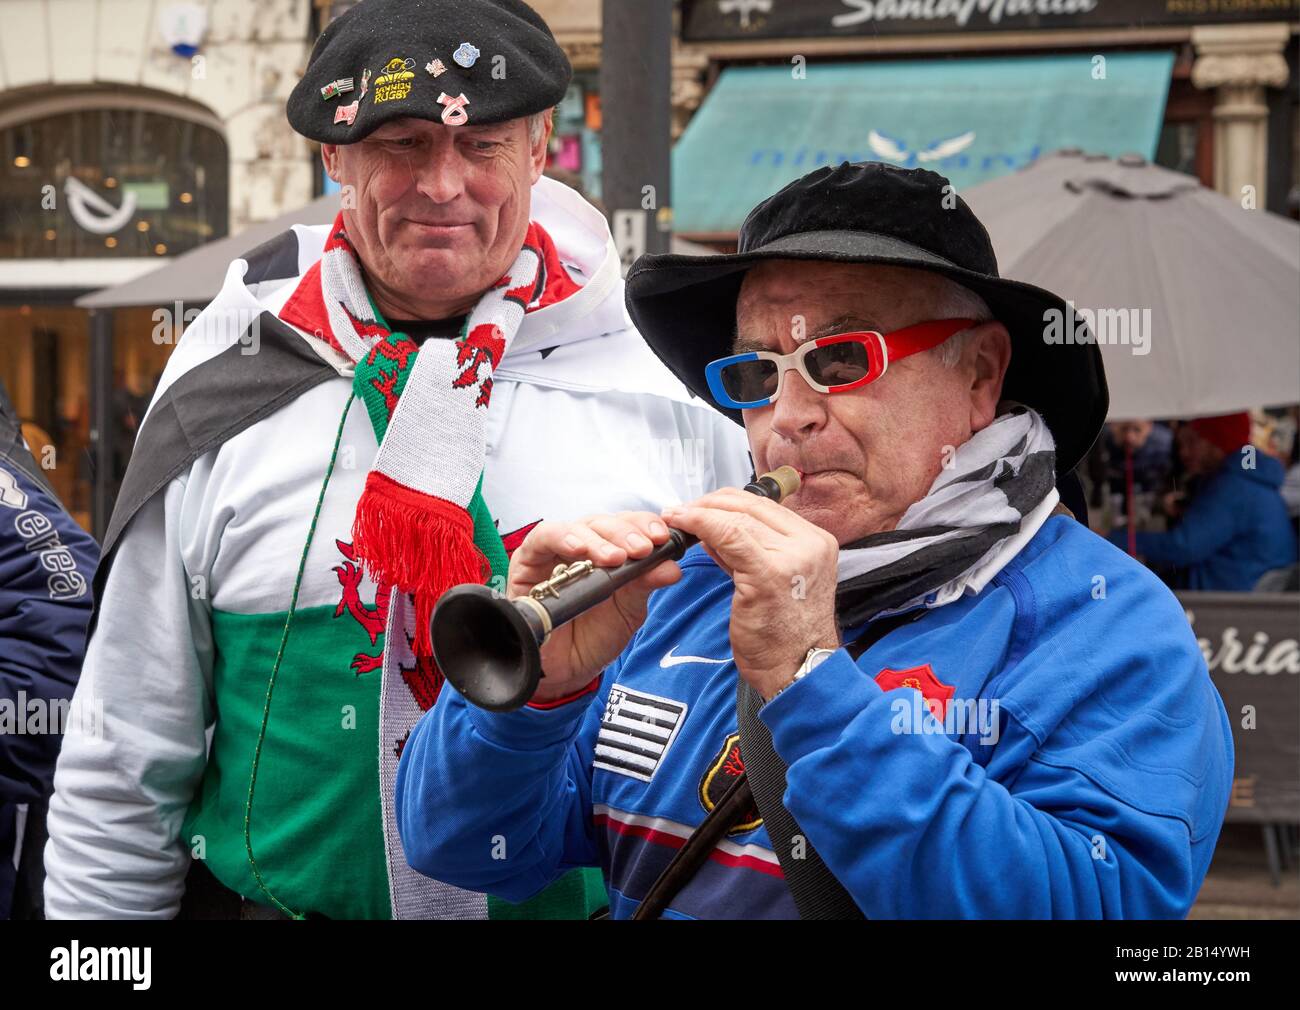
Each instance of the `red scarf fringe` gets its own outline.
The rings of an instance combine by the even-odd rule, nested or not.
[[[473,540],[473,522],[467,510],[446,500],[413,491],[381,473],[373,471],[369,474],[354,517],[352,548],[376,585],[390,585],[413,596],[416,615],[416,633],[413,647],[417,656],[432,656],[430,622],[436,602],[447,589],[465,583],[485,583],[491,574],[488,562]]]

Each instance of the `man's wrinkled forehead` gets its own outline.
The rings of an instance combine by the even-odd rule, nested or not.
[[[840,333],[867,331],[883,332],[887,328],[866,315],[852,312],[844,312],[825,319],[813,319],[802,313],[793,313],[788,317],[778,317],[774,325],[770,320],[766,324],[741,323],[739,314],[732,352],[741,353],[754,350],[775,349],[780,343],[780,334],[783,329],[787,329],[794,343],[799,344]]]
[[[921,300],[926,296],[928,275],[921,271],[870,264],[847,264],[817,261],[793,261],[779,260],[762,263],[746,272],[737,301],[735,348],[737,352],[776,346],[782,333],[789,333],[797,343],[841,332],[868,330],[884,332],[897,327],[893,318],[901,306]]]

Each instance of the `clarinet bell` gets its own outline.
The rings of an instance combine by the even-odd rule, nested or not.
[[[451,588],[438,600],[431,626],[433,652],[438,667],[455,688],[475,705],[491,711],[503,712],[516,710],[528,702],[537,688],[542,672],[538,642],[546,636],[537,618],[484,585],[466,584]]]

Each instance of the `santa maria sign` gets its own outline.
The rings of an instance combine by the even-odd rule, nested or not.
[[[830,18],[832,27],[839,29],[891,20],[950,20],[959,28],[966,28],[977,15],[986,18],[990,27],[1001,25],[1003,21],[1030,16],[1053,16],[1086,14],[1095,10],[1102,0],[842,0],[849,9]]]
[[[688,41],[714,41],[771,38],[861,36],[987,30],[1081,28],[1203,24],[1207,23],[1293,19],[1300,10],[1300,0],[683,0],[683,38]]]

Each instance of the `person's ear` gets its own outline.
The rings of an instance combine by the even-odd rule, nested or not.
[[[340,171],[341,154],[337,145],[323,143],[320,148],[322,163],[327,174],[333,182],[341,184]]]
[[[975,326],[966,348],[970,379],[970,420],[972,433],[980,431],[991,423],[997,415],[997,406],[1002,397],[1002,390],[1011,355],[1011,341],[1006,326],[996,320]]]
[[[543,115],[543,121],[544,127],[536,141],[532,142],[530,136],[530,160],[531,182],[535,184],[545,171],[549,141],[553,127],[553,109],[547,109]],[[526,118],[524,122],[526,132],[530,129]]]

